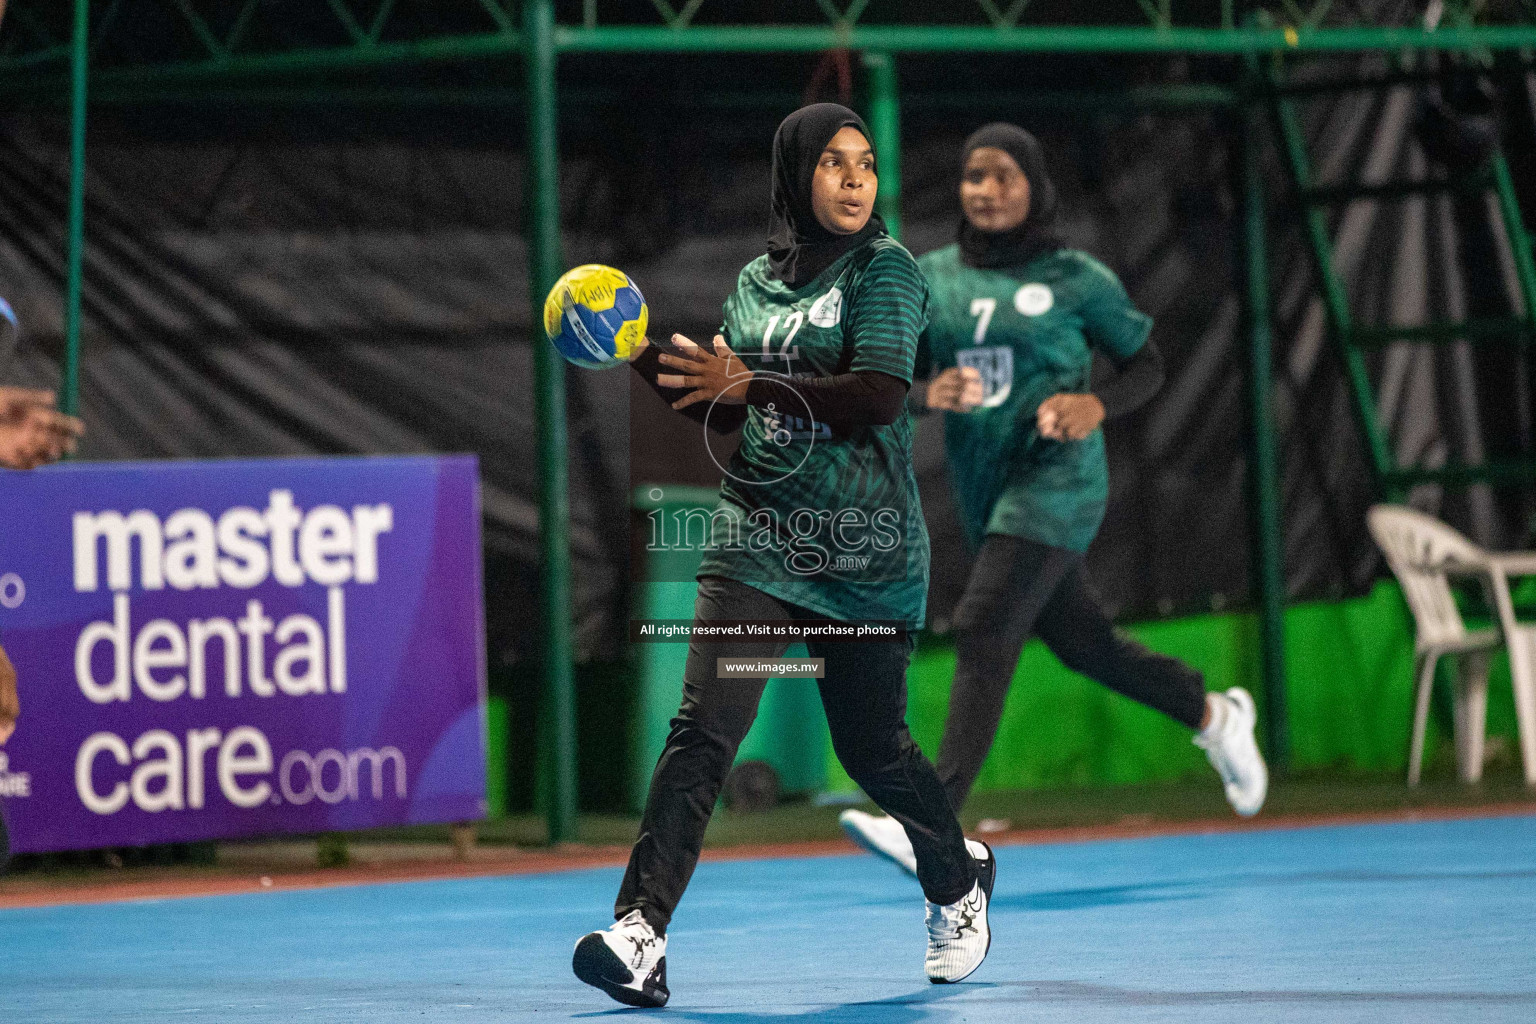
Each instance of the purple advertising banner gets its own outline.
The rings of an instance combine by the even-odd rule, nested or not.
[[[33,852],[478,819],[485,813],[485,674],[477,461],[472,456],[68,465],[27,473],[0,471],[0,641],[18,672],[21,712],[15,732],[0,749],[0,806],[15,852]]]

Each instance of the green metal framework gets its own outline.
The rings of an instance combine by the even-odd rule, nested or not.
[[[1376,395],[1367,370],[1366,349],[1400,341],[1443,343],[1467,339],[1485,343],[1529,344],[1536,335],[1536,265],[1505,156],[1496,149],[1481,170],[1459,179],[1436,178],[1369,185],[1352,183],[1323,189],[1315,184],[1294,98],[1285,94],[1278,57],[1266,68],[1266,93],[1278,132],[1279,145],[1303,214],[1304,233],[1317,272],[1331,335],[1345,368],[1356,420],[1364,440],[1378,494],[1400,501],[1412,486],[1428,482],[1456,488],[1479,482],[1536,480],[1536,462],[1495,461],[1476,465],[1451,465],[1434,468],[1398,465],[1377,415]],[[1523,312],[1517,316],[1399,327],[1359,327],[1353,320],[1344,283],[1335,270],[1327,220],[1328,210],[1335,205],[1370,199],[1399,199],[1439,191],[1482,191],[1493,190],[1515,271]]]
[[[1256,72],[1283,57],[1371,51],[1397,54],[1427,50],[1483,54],[1496,50],[1536,51],[1536,0],[1448,0],[1434,30],[1406,16],[1397,24],[1364,18],[1357,4],[1280,0],[1263,10],[1241,0],[1110,0],[1093,6],[1093,25],[1034,22],[1031,0],[978,0],[941,5],[879,0],[819,0],[753,5],[725,0],[651,0],[650,5],[571,0],[557,8],[553,0],[523,0],[520,12],[506,0],[320,0],[304,5],[256,0],[96,0],[13,0],[0,40],[0,104],[68,103],[71,122],[71,179],[67,245],[65,405],[77,403],[87,85],[92,102],[329,102],[335,98],[386,103],[523,103],[528,131],[530,300],[536,310],[563,265],[559,239],[556,66],[561,55],[859,52],[868,75],[870,125],[883,166],[880,212],[899,229],[900,105],[896,63],[899,54],[1008,55],[1026,52],[1229,56],[1249,68],[1244,88],[1194,83],[1103,94],[1030,94],[1030,101],[1126,107],[1224,108],[1236,111],[1243,130],[1244,242],[1253,454],[1254,566],[1259,584],[1269,750],[1279,768],[1285,759],[1280,508],[1270,381],[1271,346],[1264,202],[1257,123],[1264,101],[1275,116],[1287,162],[1309,206],[1306,228],[1377,476],[1387,486],[1401,481],[1377,425],[1360,347],[1390,339],[1351,324],[1342,286],[1330,268],[1327,226],[1317,206],[1336,197],[1311,185],[1290,96],[1353,82],[1287,86]],[[544,618],[547,638],[544,789],[551,842],[574,836],[575,759],[563,367],[546,346],[535,346],[540,459]],[[495,65],[520,60],[524,81],[448,88],[380,82],[380,73],[452,65]],[[1393,330],[1392,338],[1506,335],[1508,323],[1471,323]],[[1507,167],[1497,159],[1490,168],[1510,238],[1524,239]],[[1517,250],[1528,338],[1535,304],[1529,244]],[[1469,467],[1435,472],[1443,483],[1473,478]],[[768,6],[775,21],[757,23]],[[720,83],[724,91],[751,82]]]
[[[1272,408],[1272,332],[1268,258],[1267,217],[1262,169],[1262,144],[1253,118],[1244,121],[1241,133],[1242,182],[1245,313],[1248,334],[1249,444],[1251,473],[1249,480],[1253,546],[1250,557],[1258,585],[1261,671],[1265,684],[1266,712],[1265,716],[1266,746],[1275,771],[1284,772],[1289,755],[1288,716],[1286,711],[1283,626],[1285,589],[1278,447]]]
[[[1497,21],[1487,0],[1450,0],[1437,30],[1428,30],[1410,18],[1394,25],[1362,20],[1359,5],[1316,0],[1307,5],[1288,0],[1271,5],[1267,17],[1238,23],[1239,0],[1174,3],[1170,0],[1110,0],[1094,6],[1095,25],[1030,23],[1031,0],[976,0],[943,5],[857,0],[752,5],[721,0],[651,0],[651,6],[581,0],[579,20],[553,24],[547,43],[557,55],[591,53],[819,52],[834,49],[887,53],[1009,53],[1032,52],[1194,54],[1312,53],[1415,49],[1457,50],[1530,48],[1536,0],[1507,0]],[[293,25],[297,5],[262,0],[99,0],[90,43],[93,84],[102,89],[166,90],[196,83],[311,76],[520,56],[526,48],[526,8],[520,21],[507,0],[317,0],[301,24]],[[52,0],[12,0],[9,24],[0,36],[0,95],[47,95],[60,87],[75,52],[69,5]],[[149,47],[142,45],[146,24],[162,30]],[[769,21],[751,15],[771,6]]]

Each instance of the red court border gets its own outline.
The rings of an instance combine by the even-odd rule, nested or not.
[[[55,876],[0,878],[0,910],[314,889],[387,883],[510,876],[625,865],[629,848],[570,846],[547,850],[508,850],[507,859],[490,862],[448,862],[402,863],[287,872],[123,880],[62,880]],[[1536,803],[1509,802],[1471,807],[1429,808],[1381,812],[1276,815],[1245,820],[1215,819],[1184,822],[1140,822],[1081,827],[1037,828],[999,833],[986,837],[993,846],[1039,845],[1172,836],[1300,829],[1338,825],[1445,821],[1510,816],[1536,816]],[[851,855],[860,851],[850,841],[832,840],[733,846],[704,851],[702,860],[715,861]]]

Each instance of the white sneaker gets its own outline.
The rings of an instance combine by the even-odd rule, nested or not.
[[[928,937],[925,972],[931,983],[938,984],[959,982],[975,971],[985,959],[990,947],[989,904],[995,882],[996,866],[990,847],[979,842],[985,857],[976,857],[978,878],[970,892],[958,902],[943,907],[925,900]]]
[[[577,942],[573,957],[573,970],[579,980],[600,989],[619,1002],[632,1006],[657,1008],[665,1005],[670,997],[666,982],[666,937],[657,935],[638,910],[634,910],[605,930],[590,933]]]
[[[916,875],[915,855],[904,827],[895,819],[885,815],[875,815],[854,809],[847,809],[839,817],[840,825],[851,840],[866,850],[890,861],[915,879]],[[990,856],[990,848],[980,841],[967,839],[967,847],[973,857],[980,861]]]
[[[1206,751],[1209,760],[1223,781],[1226,798],[1237,814],[1246,817],[1257,813],[1265,802],[1268,779],[1267,767],[1255,741],[1256,713],[1254,701],[1248,690],[1235,686],[1222,694],[1210,694],[1212,700],[1225,702],[1222,711],[1206,729],[1194,737],[1193,742]]]

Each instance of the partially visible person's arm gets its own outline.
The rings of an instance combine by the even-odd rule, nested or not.
[[[914,362],[912,383],[906,394],[906,407],[916,416],[925,416],[930,410],[928,402],[929,379],[932,375],[932,359],[929,333],[926,329],[920,333]]]
[[[1055,440],[1081,440],[1104,422],[1140,408],[1160,389],[1164,381],[1163,360],[1154,343],[1150,339],[1133,355],[1124,359],[1107,356],[1115,369],[1112,375],[1086,393],[1058,393],[1042,403],[1037,416],[1042,435]]]
[[[1119,279],[1106,267],[1087,256],[1082,256],[1085,298],[1079,310],[1085,335],[1092,349],[1103,353],[1116,366],[1116,377],[1087,393],[1059,393],[1044,400],[1036,414],[1041,436],[1058,441],[1076,441],[1084,439],[1110,417],[1128,412],[1144,403],[1163,384],[1162,358],[1148,341],[1153,320],[1135,307]]]
[[[1103,406],[1106,420],[1135,411],[1152,398],[1162,386],[1165,380],[1164,361],[1155,343],[1149,338],[1135,354],[1125,359],[1108,356],[1115,373],[1091,389]]]
[[[20,711],[17,690],[17,676],[14,668],[3,648],[0,648],[0,745],[4,744],[13,733]]]
[[[941,371],[931,382],[915,384],[910,394],[909,405],[917,415],[924,415],[933,410],[961,413],[969,412],[980,405],[985,395],[979,371],[972,367],[951,367]]]
[[[728,434],[740,428],[746,420],[745,406],[721,403],[678,405],[679,401],[690,393],[689,388],[664,385],[659,380],[663,373],[661,346],[647,341],[643,347],[631,360],[631,366],[656,394],[684,416],[721,434]],[[672,352],[682,351],[674,345],[668,349]]]
[[[78,439],[84,432],[83,424],[76,418],[62,414],[56,409],[54,393],[28,389],[0,387],[0,467],[15,469],[30,469],[59,459],[75,450]]]
[[[674,336],[670,352],[655,354],[653,363],[643,354],[632,363],[662,397],[683,414],[702,423],[707,411],[710,428],[726,432],[738,428],[744,420],[747,406],[772,407],[786,416],[808,412],[811,419],[837,430],[892,423],[900,415],[907,382],[877,370],[862,370],[822,377],[787,378],[777,374],[751,373],[717,335],[712,352],[681,336]],[[669,368],[679,372],[650,374],[653,368]]]
[[[0,468],[29,469],[53,461],[74,450],[78,437],[84,433],[80,420],[59,413],[55,407],[55,397],[52,393],[27,389],[0,387]],[[13,734],[20,713],[16,672],[4,650],[0,647],[0,746]],[[0,0],[0,14],[3,14],[4,0]]]
[[[798,416],[802,410],[808,410],[812,421],[828,425],[832,430],[841,432],[862,426],[892,424],[900,416],[907,391],[906,382],[881,370],[866,370],[823,377],[800,377],[789,379],[757,373],[745,391],[747,404],[765,408],[772,404],[779,412]]]
[[[980,374],[975,368],[949,367],[936,374],[932,374],[933,356],[929,330],[925,329],[919,336],[913,372],[913,383],[907,394],[907,407],[915,416],[927,416],[931,411],[968,412],[980,405],[984,397]]]

